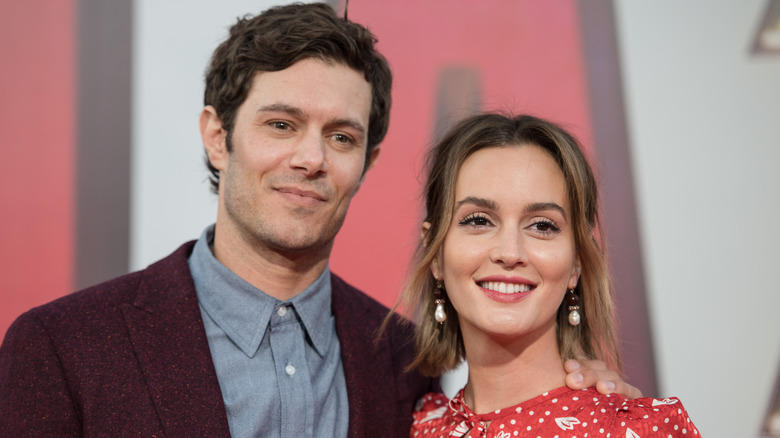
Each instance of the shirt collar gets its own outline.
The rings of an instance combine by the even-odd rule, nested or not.
[[[335,327],[332,322],[333,317],[331,302],[332,295],[331,288],[331,278],[329,269],[327,265],[322,274],[309,286],[289,301],[293,306],[303,325],[315,349],[320,356],[323,358],[335,334]]]
[[[287,302],[283,302],[266,294],[247,282],[231,271],[215,258],[210,250],[214,237],[214,224],[204,231],[195,245],[189,261],[199,303],[204,310],[226,334],[247,356],[252,357],[257,351],[265,335],[272,313],[282,306],[292,306],[310,340],[312,345],[319,355],[323,356],[335,333],[332,328],[331,285],[329,267],[325,268],[322,274],[308,287]]]

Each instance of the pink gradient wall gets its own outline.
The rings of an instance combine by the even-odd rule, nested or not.
[[[394,72],[393,103],[390,127],[377,164],[369,173],[361,190],[353,202],[346,222],[337,239],[331,263],[332,270],[357,286],[369,292],[386,305],[394,304],[401,289],[407,266],[418,240],[422,209],[419,197],[424,153],[435,134],[439,74],[448,67],[464,67],[478,71],[483,108],[528,112],[562,122],[586,144],[590,144],[591,132],[576,2],[566,1],[539,2],[508,0],[477,2],[442,0],[402,0],[390,2],[351,2],[348,17],[367,26],[378,36],[380,49],[388,59]]]
[[[332,270],[391,306],[401,290],[406,269],[418,239],[421,218],[420,186],[423,154],[435,135],[441,71],[455,67],[477,71],[479,93],[485,108],[529,112],[563,122],[588,145],[591,134],[576,2],[564,1],[541,2],[506,0],[479,2],[436,0],[400,0],[392,2],[352,2],[349,17],[370,27],[378,37],[381,51],[387,56],[395,75],[393,109],[389,134],[383,144],[378,164],[367,176],[365,184],[353,202],[347,221],[337,240],[332,259]],[[0,296],[0,336],[18,314],[73,290],[74,243],[76,85],[76,1],[0,2],[0,47],[4,68],[0,70],[0,93],[6,103],[0,114],[6,164],[0,187],[2,246],[0,268],[4,283]]]
[[[0,243],[0,276],[2,283],[0,290],[0,337],[17,316],[32,307],[49,301],[71,290],[73,275],[73,227],[75,138],[75,0],[0,1],[0,94],[3,104],[0,108],[0,138],[5,167],[0,174]]]

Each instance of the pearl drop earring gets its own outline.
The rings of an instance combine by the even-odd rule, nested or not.
[[[580,308],[579,303],[579,295],[575,294],[574,289],[571,289],[567,295],[566,299],[568,306],[570,312],[568,316],[568,321],[571,326],[576,326],[580,324],[581,320],[581,316],[579,312]]]
[[[443,297],[443,291],[444,289],[442,281],[438,280],[437,281],[435,294],[436,298],[434,301],[436,305],[434,313],[434,319],[441,325],[446,321],[447,317],[444,307],[444,303],[447,301]]]

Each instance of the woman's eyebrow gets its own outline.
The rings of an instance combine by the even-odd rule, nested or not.
[[[456,208],[457,208],[464,204],[472,204],[479,207],[487,208],[493,210],[498,210],[498,205],[493,201],[488,199],[471,196],[468,196],[461,200],[456,203]]]
[[[550,210],[554,210],[559,212],[566,217],[566,213],[563,207],[558,204],[554,202],[540,202],[536,203],[528,204],[524,210],[527,213],[531,213],[541,211]]]
[[[499,210],[499,207],[495,201],[489,199],[471,196],[467,196],[456,203],[456,208],[458,208],[464,204],[469,204],[493,210]],[[531,213],[548,210],[558,211],[562,215],[566,216],[566,213],[563,207],[554,202],[535,202],[527,205],[524,210],[527,213]]]

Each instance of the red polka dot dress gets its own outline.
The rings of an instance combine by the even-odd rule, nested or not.
[[[410,436],[414,438],[443,437],[462,437],[470,432],[469,438],[511,438],[515,437],[566,438],[589,438],[701,437],[678,398],[642,398],[631,400],[617,394],[602,395],[593,388],[578,390],[561,387],[512,407],[485,414],[475,414],[463,402],[463,389],[450,401],[442,394],[427,394],[418,403]]]

